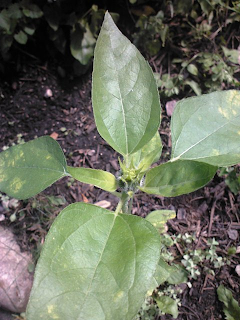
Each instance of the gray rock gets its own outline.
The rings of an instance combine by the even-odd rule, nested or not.
[[[166,104],[166,111],[168,116],[172,116],[174,110],[177,102],[177,100],[171,100],[173,101],[168,101]]]
[[[8,310],[15,313],[20,313],[25,311],[29,297],[33,279],[33,275],[29,273],[28,269],[28,265],[32,262],[30,254],[25,252],[21,252],[20,248],[16,241],[12,232],[7,229],[0,227],[0,295],[0,308]]]

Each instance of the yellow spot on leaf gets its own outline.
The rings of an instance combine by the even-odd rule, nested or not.
[[[21,191],[21,189],[23,185],[23,181],[20,179],[16,177],[15,177],[12,182],[11,184],[11,188],[13,191],[14,192],[18,192],[20,189]]]
[[[220,150],[214,149],[213,148],[211,155],[214,156],[218,156],[220,154],[219,151]]]
[[[220,106],[219,108],[218,106],[218,110],[221,115],[227,119],[230,119],[229,113]]]
[[[56,314],[54,308],[55,310],[55,306],[53,305],[49,305],[47,308],[48,313],[51,317],[51,319],[60,319],[58,315]]]
[[[114,298],[115,303],[116,301],[121,299],[123,296],[124,295],[124,291],[121,291],[117,292]]]

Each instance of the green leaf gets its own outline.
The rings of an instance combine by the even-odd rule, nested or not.
[[[23,14],[27,17],[34,19],[35,19],[39,18],[43,16],[43,12],[41,10],[37,5],[33,4],[28,4],[27,7],[23,8]]]
[[[158,92],[154,77],[151,68],[137,49],[118,29],[114,23],[109,13],[107,11],[96,45],[94,59],[92,97],[94,114],[97,128],[102,137],[117,151],[123,155],[127,155],[135,152],[140,149],[151,140],[156,133],[158,129],[160,121],[160,106]]]
[[[172,264],[174,265],[168,265],[167,271],[169,272],[169,278],[168,276],[167,281],[169,284],[178,285],[176,284],[186,283],[188,279],[188,274],[184,267],[181,266],[176,264]]]
[[[102,189],[110,192],[114,192],[117,188],[117,182],[114,176],[114,175],[109,172],[108,172],[101,170],[86,168],[81,168],[69,167],[68,165],[67,169],[68,173],[74,178],[81,182],[89,184],[92,184]]]
[[[160,257],[159,263],[160,269],[159,269],[164,276],[164,282],[166,281],[170,284],[176,285],[179,284],[187,282],[188,278],[188,274],[184,268],[182,266],[175,264],[170,265],[161,258]]]
[[[234,165],[240,162],[240,145],[239,141],[240,137],[240,92],[235,90],[228,90],[230,91],[215,92],[197,97],[189,98],[178,102],[173,114],[171,125],[172,141],[172,160],[180,159],[193,160],[207,163],[218,166],[229,166]]]
[[[60,7],[58,6],[53,6],[55,7],[45,5],[44,8],[44,17],[46,20],[49,26],[55,31],[57,31],[59,26],[61,16]]]
[[[201,94],[201,89],[198,84],[198,83],[192,80],[188,80],[184,82],[186,83],[185,84],[190,86],[195,93],[196,95],[200,96]]]
[[[217,290],[218,297],[220,301],[224,303],[224,307],[223,310],[225,314],[227,320],[239,320],[240,312],[240,307],[238,303],[233,297],[231,291],[227,289],[222,285],[220,285]]]
[[[236,64],[240,64],[240,51],[238,50],[233,49],[229,49],[226,47],[222,46],[222,49],[225,56],[229,61]]]
[[[23,15],[21,10],[20,5],[19,3],[14,3],[9,6],[7,11],[8,15],[11,19],[17,20],[21,19]]]
[[[21,145],[14,146],[0,153],[0,190],[17,199],[26,199],[35,195],[43,190],[62,177],[67,175],[66,168],[66,161],[62,150],[57,142],[53,139],[47,136],[44,136]]]
[[[210,12],[213,11],[214,7],[212,5],[210,1],[206,0],[200,0],[199,2],[201,6],[202,11],[208,16],[209,16]]]
[[[166,281],[169,276],[169,274],[167,270],[163,268],[162,268],[160,264],[158,264],[157,267],[156,271],[153,278],[151,285],[149,288],[150,293],[151,292],[155,289],[160,285]],[[161,261],[161,258],[160,259]]]
[[[198,68],[193,64],[188,64],[187,67],[188,72],[196,76],[198,75]]]
[[[172,315],[175,320],[178,316],[178,306],[177,302],[173,299],[167,296],[160,296],[155,299],[160,310],[165,313],[170,314]]]
[[[18,33],[14,35],[14,39],[19,43],[22,44],[26,44],[28,39],[28,37],[26,33],[21,30],[21,31],[18,32]]]
[[[62,28],[60,28],[56,30],[58,31],[54,31],[53,29],[49,29],[49,37],[54,43],[54,44],[59,51],[63,54],[65,54],[66,44],[66,37],[64,33]]]
[[[158,267],[155,273],[155,278],[157,279],[158,285],[159,285],[165,282],[169,278],[170,274],[168,269],[169,265],[161,258],[160,258],[158,263]]]
[[[35,31],[35,27],[33,26],[27,25],[29,26],[25,26],[23,29],[25,33],[29,35],[33,35]]]
[[[71,41],[70,46],[71,52],[74,58],[78,60],[81,64],[86,65],[90,60],[93,56],[94,50],[94,48],[96,41],[91,32],[88,25],[84,28],[87,30],[83,33],[83,32],[82,28],[78,25],[76,25],[76,29],[72,32],[71,37]]]
[[[44,320],[57,319],[126,320],[132,320],[144,301],[145,295],[149,288],[158,263],[160,250],[160,239],[156,230],[150,223],[139,217],[125,214],[116,215],[111,211],[85,203],[75,203],[64,209],[54,222],[47,236],[36,270],[33,287],[27,311],[27,320],[44,319]]]
[[[148,171],[145,178],[145,182],[144,186],[140,188],[144,192],[152,194],[158,194],[167,197],[174,197],[180,195],[189,193],[194,191],[202,187],[210,181],[213,177],[217,171],[217,167],[195,161],[183,160],[177,160],[177,161],[165,163],[153,168]]]
[[[176,284],[186,283],[188,279],[188,274],[184,267],[181,266],[176,264],[170,265],[161,258],[160,257],[158,264],[151,286],[149,291],[152,291],[157,287],[165,282],[168,282],[169,284],[178,285]]]
[[[13,37],[6,34],[2,34],[0,38],[0,51],[1,51],[3,55],[7,53],[11,46],[13,41]]]
[[[11,21],[9,17],[8,13],[6,9],[3,9],[0,13],[0,30],[2,29],[7,32],[9,32],[11,27]]]
[[[152,211],[146,218],[146,220],[150,222],[155,228],[157,228],[160,233],[164,232],[165,230],[165,226],[166,222],[170,219],[174,219],[176,216],[176,215],[175,211],[171,210],[154,210],[156,211]]]
[[[141,172],[143,172],[147,170],[151,165],[153,163],[159,160],[162,150],[162,145],[160,136],[158,132],[158,130],[155,135],[153,137],[149,142],[149,143],[135,153],[131,154],[129,160],[130,164],[132,162],[135,167],[135,168],[140,169],[141,167]]]

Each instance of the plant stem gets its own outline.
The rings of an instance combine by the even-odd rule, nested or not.
[[[111,194],[121,199],[121,193],[116,191],[115,192],[111,192]]]
[[[123,213],[127,213],[128,211],[128,205],[129,197],[127,193],[123,192],[122,192],[120,200],[115,211],[115,215],[117,215],[121,212]]]
[[[128,210],[128,214],[131,214],[132,210],[133,198],[132,196],[130,199]]]

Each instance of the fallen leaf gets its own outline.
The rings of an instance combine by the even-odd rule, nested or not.
[[[109,208],[111,204],[110,202],[105,200],[103,200],[96,202],[95,205],[103,208]]]
[[[83,200],[84,203],[88,203],[89,202],[85,195],[82,193],[81,193]]]
[[[57,140],[58,136],[58,133],[54,132],[49,136],[55,140]]]

